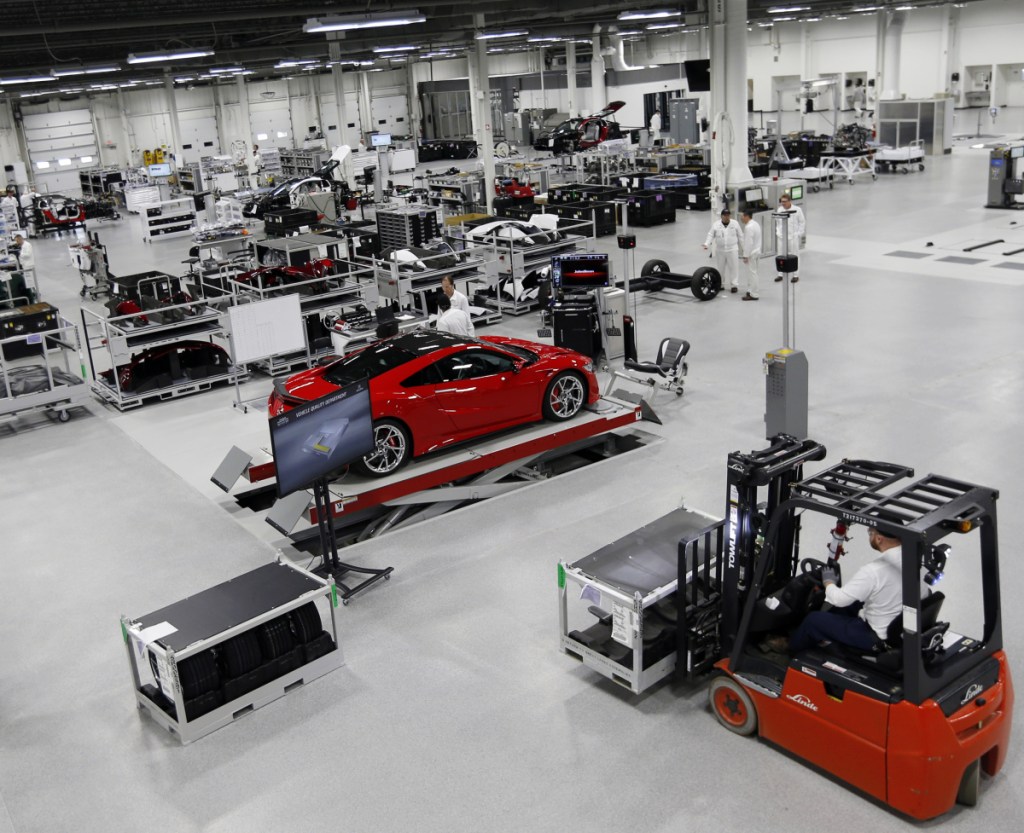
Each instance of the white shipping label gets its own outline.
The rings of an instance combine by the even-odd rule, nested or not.
[[[633,631],[635,630],[636,619],[634,611],[630,606],[612,602],[612,617],[613,621],[612,632],[612,638],[621,644],[628,646],[632,646]]]

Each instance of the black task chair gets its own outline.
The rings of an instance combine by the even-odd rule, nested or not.
[[[613,371],[606,395],[617,377],[649,387],[645,396],[652,398],[655,391],[660,388],[672,392],[681,397],[684,392],[684,378],[688,370],[688,366],[685,360],[690,348],[690,343],[683,339],[668,337],[661,341],[655,362],[642,362],[627,357],[624,362],[624,371]]]

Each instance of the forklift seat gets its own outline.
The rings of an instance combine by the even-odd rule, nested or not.
[[[944,594],[940,591],[935,591],[921,601],[921,621],[919,625],[919,630],[923,635],[936,625],[940,609],[944,600]],[[889,624],[886,637],[877,648],[878,652],[889,650],[899,649],[902,645],[903,623],[903,615],[901,611]]]
[[[921,619],[919,623],[919,630],[926,663],[941,653],[941,637],[949,627],[948,623],[938,622],[938,617],[945,595],[937,590],[921,601]],[[873,650],[860,652],[850,649],[854,654],[876,664],[879,669],[895,673],[902,667],[902,658],[903,615],[901,611],[890,623],[885,640],[879,640]]]

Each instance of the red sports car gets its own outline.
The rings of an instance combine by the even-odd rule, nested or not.
[[[375,477],[391,474],[412,458],[475,437],[543,419],[567,420],[600,397],[591,359],[572,350],[501,336],[487,336],[476,340],[422,329],[383,340],[331,363],[277,381],[267,403],[272,417],[360,379],[369,378],[376,449],[355,465],[362,471]]]

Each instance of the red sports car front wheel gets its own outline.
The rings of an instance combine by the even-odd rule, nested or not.
[[[550,382],[546,390],[543,403],[543,411],[545,418],[557,421],[567,420],[576,415],[581,409],[586,401],[587,396],[586,383],[578,374],[568,371],[559,374]]]

